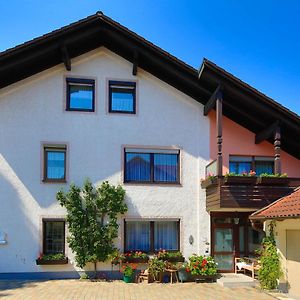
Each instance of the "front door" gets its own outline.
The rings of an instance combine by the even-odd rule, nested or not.
[[[221,272],[234,272],[234,261],[235,257],[255,256],[255,250],[259,248],[263,236],[263,232],[254,231],[249,222],[248,217],[249,213],[225,212],[211,212],[211,253],[218,265],[218,270]]]
[[[233,259],[235,255],[234,242],[234,230],[232,224],[220,224],[214,227],[214,234],[213,238],[214,240],[213,251],[213,255],[215,260],[218,264],[218,269],[222,271],[230,271],[234,268],[233,263]]]

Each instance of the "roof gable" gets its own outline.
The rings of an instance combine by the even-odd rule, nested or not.
[[[137,72],[137,67],[141,68],[201,103],[205,105],[208,101],[218,85],[222,83],[224,95],[224,115],[252,132],[257,133],[268,127],[275,122],[280,122],[282,130],[282,149],[300,159],[300,145],[299,141],[300,131],[300,117],[285,108],[208,60],[204,60],[200,72],[118,23],[106,16],[102,12],[98,12],[86,18],[0,53],[0,89],[59,64],[64,63],[67,69],[71,69],[71,62],[73,58],[99,47],[104,46],[127,60],[133,63],[133,74]],[[274,143],[271,137],[268,142]]]

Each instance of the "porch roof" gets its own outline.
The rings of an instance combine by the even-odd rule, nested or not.
[[[263,208],[254,213],[250,216],[250,219],[261,219],[265,220],[270,219],[277,219],[296,218],[300,218],[300,187],[298,187],[294,192],[287,196],[286,196]]]

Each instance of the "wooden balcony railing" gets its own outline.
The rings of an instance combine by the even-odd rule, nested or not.
[[[270,177],[263,177],[233,176],[223,177],[216,177],[208,178],[201,182],[201,186],[206,189],[206,207],[208,211],[224,209],[251,209],[255,210],[266,206],[278,199],[291,193],[296,187],[300,186],[300,178]]]

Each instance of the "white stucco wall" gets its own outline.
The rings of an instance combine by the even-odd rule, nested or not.
[[[204,177],[205,166],[209,159],[209,121],[203,114],[203,106],[184,94],[140,69],[136,77],[132,75],[132,64],[109,51],[101,48],[72,60],[72,71],[68,72],[60,65],[1,90],[0,95],[0,195],[1,202],[0,217],[0,232],[6,232],[8,244],[0,246],[0,272],[71,271],[75,269],[75,264],[59,266],[37,266],[34,261],[42,250],[42,217],[64,216],[65,210],[58,205],[55,195],[60,187],[67,189],[70,182],[81,185],[87,175],[95,184],[107,179],[114,184],[122,184],[122,145],[149,145],[170,147],[175,146],[181,148],[181,186],[147,185],[124,185],[126,192],[126,199],[129,209],[127,216],[138,218],[181,218],[181,249],[186,257],[196,252],[204,253],[206,246],[204,241],[209,240],[209,217],[205,209],[205,191],[200,189],[200,178]],[[96,78],[96,113],[64,112],[64,76],[80,76]],[[43,141],[68,143],[68,184],[47,184],[41,182],[41,145]],[[126,80],[137,80],[138,115],[106,114],[107,78]],[[120,228],[120,236],[117,242],[122,249],[122,228]],[[190,245],[188,239],[191,234],[194,238],[194,244]],[[71,252],[68,248],[66,254],[73,261]]]

